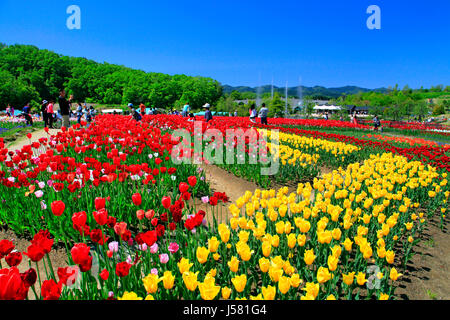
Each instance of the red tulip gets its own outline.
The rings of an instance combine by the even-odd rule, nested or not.
[[[195,176],[191,176],[188,178],[188,182],[191,187],[195,187],[195,186],[197,183],[197,178]]]
[[[87,220],[87,217],[86,212],[82,211],[84,212],[78,212],[73,214],[72,216],[72,220],[73,224],[79,227],[81,227],[85,225]]]
[[[116,223],[114,227],[114,230],[117,235],[121,236],[126,232],[127,224],[128,223],[122,222],[118,222],[120,223]]]
[[[45,253],[42,248],[33,244],[27,248],[27,252],[22,252],[26,255],[34,262],[38,262],[39,261],[44,257]]]
[[[63,213],[65,209],[65,205],[63,201],[57,200],[59,201],[53,201],[51,205],[51,209],[53,214],[56,216],[61,216]]]
[[[128,275],[130,270],[131,266],[128,262],[121,262],[116,265],[116,270],[115,272],[118,277],[124,277]]]
[[[101,209],[105,208],[106,203],[106,199],[104,198],[96,197],[95,200],[95,207],[97,211]]]
[[[144,210],[138,210],[136,213],[137,218],[139,219],[137,220],[141,220],[145,217],[145,213]]]
[[[22,254],[19,252],[11,252],[5,259],[7,263],[10,267],[14,267],[20,264],[22,260]]]
[[[107,269],[104,269],[100,274],[100,278],[104,281],[106,281],[109,277],[109,273]]]
[[[61,293],[61,286],[58,284],[52,279],[50,280],[45,280],[42,285],[41,290],[41,294],[45,301],[46,300],[59,300]]]
[[[35,269],[31,268],[25,272],[21,274],[21,277],[24,283],[25,287],[29,288],[30,287],[34,285],[37,279],[37,274]]]
[[[145,212],[145,217],[149,220],[150,220],[154,217],[155,213],[155,211],[154,210],[150,210]]]
[[[179,185],[179,190],[181,194],[182,192],[182,194],[187,192],[189,189],[189,185],[187,183],[181,182]]]
[[[71,252],[72,259],[74,263],[80,265],[85,263],[89,260],[89,256],[90,248],[84,243],[80,243],[76,244],[72,247]]]
[[[5,239],[4,240],[0,240],[0,259],[7,255],[14,249],[14,245],[12,241]]]
[[[142,202],[142,198],[141,194],[137,193],[136,193],[132,195],[132,202],[133,202],[135,206],[140,206]]]
[[[23,300],[27,297],[28,289],[25,285],[19,272],[16,267],[8,269],[0,269],[0,300]]]
[[[101,210],[93,212],[93,216],[96,222],[101,226],[105,225],[107,223],[108,219],[108,213],[105,209],[101,209]]]
[[[171,198],[166,196],[162,198],[162,204],[165,209],[168,209],[170,207],[171,203]]]

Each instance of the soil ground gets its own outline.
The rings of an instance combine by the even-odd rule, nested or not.
[[[450,279],[448,275],[450,270],[450,236],[447,226],[442,231],[438,225],[438,220],[436,216],[427,226],[421,240],[415,248],[415,254],[407,265],[407,269],[399,280],[394,299],[413,300],[450,299]],[[210,165],[201,166],[205,170],[206,180],[210,183],[212,191],[226,192],[232,204],[247,191],[253,192],[259,188],[256,184],[237,177],[220,168]],[[29,239],[18,238],[11,230],[0,230],[0,239],[9,239],[13,241],[18,251],[25,251],[30,244]],[[50,256],[55,272],[57,268],[66,266],[67,256],[64,248],[51,251]],[[17,150],[30,142],[26,137],[16,141],[10,146],[10,150]],[[48,135],[43,130],[33,132],[32,142]],[[18,267],[21,273],[29,268],[28,259],[25,255],[22,262]],[[222,210],[222,220],[229,214],[227,205],[219,204],[218,211]],[[206,209],[206,205],[202,203],[200,199],[195,199],[196,209]],[[39,262],[40,277],[46,278],[43,263]],[[296,186],[290,183],[289,187],[290,191],[295,191]],[[322,175],[331,171],[327,168],[323,168]],[[30,291],[29,298],[34,300],[34,294]],[[31,267],[37,268],[34,262]],[[207,219],[211,221],[211,216]]]

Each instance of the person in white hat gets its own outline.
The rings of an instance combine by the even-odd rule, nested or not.
[[[212,114],[210,110],[210,105],[211,104],[207,103],[202,107],[206,109],[205,114],[205,118],[206,122],[208,122],[213,119]]]

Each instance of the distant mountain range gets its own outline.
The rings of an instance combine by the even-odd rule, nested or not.
[[[318,86],[310,87],[302,86],[302,96],[321,96],[333,98],[337,98],[343,94],[355,94],[359,92],[368,92],[372,91],[385,93],[388,90],[385,88],[369,89],[355,86],[347,86],[332,88],[327,88],[322,86]],[[273,86],[269,85],[265,85],[260,87],[235,86],[223,85],[223,93],[230,93],[235,90],[239,92],[250,92],[257,93],[259,90],[259,94],[270,93]],[[299,86],[296,87],[288,87],[288,96],[299,96]],[[285,95],[285,87],[278,87],[274,86],[274,92],[278,92],[282,95]]]

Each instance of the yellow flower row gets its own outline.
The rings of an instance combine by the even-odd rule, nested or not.
[[[294,149],[286,145],[281,145],[277,146],[269,143],[267,145],[275,161],[279,159],[281,160],[282,165],[299,165],[305,167],[308,165],[315,165],[321,156],[317,154],[312,155],[304,153],[298,149]]]
[[[347,144],[343,142],[337,142],[320,139],[312,137],[301,136],[293,134],[278,132],[278,136],[280,145],[285,145],[289,144],[293,148],[307,153],[314,154],[318,153],[320,151],[324,151],[327,153],[332,154],[336,157],[347,155],[360,150],[361,148],[351,144]],[[272,132],[264,129],[259,129],[258,131],[266,135],[270,140],[272,136]]]

